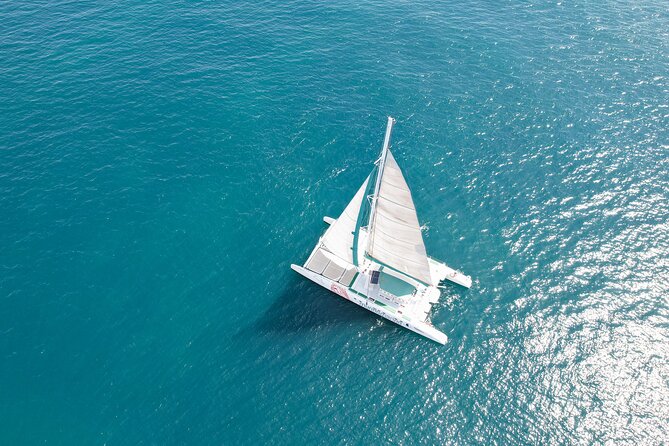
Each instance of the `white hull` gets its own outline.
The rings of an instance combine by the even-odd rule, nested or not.
[[[406,315],[400,315],[391,307],[385,306],[373,298],[369,298],[342,284],[321,275],[308,270],[292,263],[291,268],[305,277],[348,300],[386,319],[443,345],[447,342],[448,336],[427,323],[415,320]]]
[[[428,261],[433,277],[435,277],[452,282],[470,289],[472,283],[472,278],[434,259],[428,257]]]

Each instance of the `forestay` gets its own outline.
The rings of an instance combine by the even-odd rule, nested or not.
[[[326,249],[338,257],[353,264],[352,249],[357,220],[369,179],[369,176],[364,182],[351,201],[336,221],[328,229],[323,239],[323,243]]]
[[[374,215],[372,217],[372,230],[370,242],[368,246],[368,254],[374,259],[427,284],[433,283],[421,231],[411,193],[400,169],[391,152],[388,149],[383,169]]]

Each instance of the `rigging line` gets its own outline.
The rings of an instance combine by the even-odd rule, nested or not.
[[[396,241],[404,244],[409,246],[416,247],[416,245],[415,244],[408,241],[403,240],[396,237],[380,229],[377,229],[379,232],[386,236],[394,241]]]
[[[393,256],[401,259],[418,266],[424,266],[424,264],[416,262],[416,261],[400,256],[396,254],[381,247],[379,249],[386,252]],[[392,267],[396,269],[397,269],[397,266]],[[384,262],[391,266],[388,262]],[[381,261],[383,260],[378,259]],[[429,268],[429,263],[428,266]]]
[[[386,219],[394,223],[396,223],[405,227],[413,229],[414,227],[413,225],[403,222],[405,221],[400,220],[384,215],[382,215],[382,218]],[[420,230],[420,225],[419,228]]]
[[[410,210],[416,211],[415,207],[411,208],[404,205],[400,203],[398,203],[383,196],[380,197],[380,198],[396,205],[404,208]]]

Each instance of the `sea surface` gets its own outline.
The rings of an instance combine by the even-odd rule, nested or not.
[[[0,445],[260,445],[264,444],[419,445],[661,445],[669,439],[669,10],[666,0],[448,1],[180,1],[25,0],[0,2]],[[431,320],[451,338],[444,347],[385,321],[295,274],[289,264],[303,262],[325,228],[321,217],[339,214],[370,170],[380,150],[388,114],[397,118],[392,148],[413,190],[429,253],[474,277],[472,289],[447,285]]]

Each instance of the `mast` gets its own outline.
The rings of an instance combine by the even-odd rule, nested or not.
[[[374,233],[373,228],[376,211],[376,206],[385,164],[389,147],[393,124],[395,123],[395,119],[390,116],[388,118],[386,131],[381,156],[379,160],[378,170],[372,202],[368,226],[367,251],[369,251]]]

